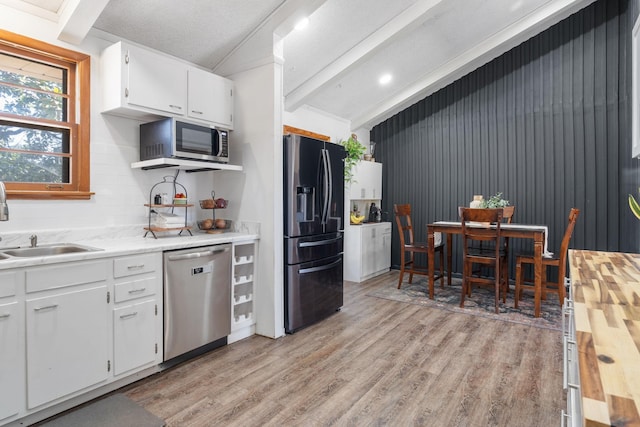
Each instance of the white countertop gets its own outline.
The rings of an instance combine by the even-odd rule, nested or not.
[[[235,242],[252,241],[259,238],[257,234],[238,232],[227,232],[219,234],[211,234],[194,232],[193,236],[185,235],[181,236],[177,235],[164,236],[157,239],[152,236],[123,237],[92,239],[77,238],[71,239],[40,240],[38,244],[70,243],[97,248],[100,251],[70,253],[62,255],[35,257],[13,257],[5,259],[0,259],[0,270],[15,268],[101,258],[161,251]],[[3,248],[8,246],[0,245],[0,253]],[[27,248],[29,244],[20,246]]]

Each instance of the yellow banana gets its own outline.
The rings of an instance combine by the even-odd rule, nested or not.
[[[629,195],[628,203],[629,203],[630,208],[634,214],[639,220],[640,218],[640,206],[636,200],[634,199],[632,195]]]
[[[359,224],[363,221],[365,217],[363,216],[359,216],[353,213],[351,213],[350,216],[350,222],[353,224]]]

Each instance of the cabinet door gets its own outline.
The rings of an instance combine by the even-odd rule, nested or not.
[[[362,231],[361,252],[361,278],[364,278],[376,271],[376,253],[377,237],[378,231],[376,226],[365,226]]]
[[[128,51],[128,76],[127,95],[128,103],[134,105],[171,113],[175,115],[184,115],[186,110],[187,66],[152,52],[129,46]]]
[[[379,244],[380,246],[377,253],[376,262],[376,272],[390,269],[391,261],[391,224],[382,224],[379,228]]]
[[[24,347],[20,345],[19,336],[19,323],[18,302],[7,303],[0,305],[0,420],[18,413],[21,406],[20,398],[22,394],[24,378],[24,365],[19,361],[25,357],[21,351]]]
[[[106,285],[102,285],[40,298],[27,299],[26,306],[27,363],[27,393],[28,407],[32,408],[106,380],[108,375],[108,310]]]
[[[188,116],[198,119],[208,121],[229,129],[233,129],[233,81],[199,69],[189,68],[188,73]]]
[[[365,161],[360,161],[356,166],[352,183],[350,187],[350,195],[351,199],[359,199],[378,200],[382,199],[382,164],[380,163]]]
[[[155,362],[157,352],[155,300],[149,300],[119,308],[113,309],[114,347],[114,375],[118,375],[136,368]]]

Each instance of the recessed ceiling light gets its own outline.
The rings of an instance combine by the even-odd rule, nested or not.
[[[383,74],[379,79],[379,83],[382,85],[388,84],[392,79],[392,78],[391,74]]]
[[[296,23],[295,28],[297,30],[302,30],[306,28],[307,27],[309,23],[309,19],[306,17]]]

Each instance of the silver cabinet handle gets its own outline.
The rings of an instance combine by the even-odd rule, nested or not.
[[[131,313],[120,315],[120,319],[124,320],[125,319],[131,318],[137,316],[138,313],[136,312],[132,312],[134,313]]]
[[[54,309],[58,307],[58,305],[57,304],[53,304],[51,305],[50,305],[39,307],[34,308],[34,311],[40,311],[50,309]]]
[[[143,287],[143,288],[129,290],[128,293],[131,294],[140,293],[145,291],[147,289]]]
[[[128,271],[129,270],[138,269],[144,268],[145,265],[143,264],[139,264],[137,265],[131,265],[127,266]]]
[[[9,318],[10,317],[10,313],[4,313],[6,314],[1,314],[0,316],[0,320],[1,319]]]
[[[201,115],[204,113],[201,111],[192,110],[191,112],[195,114],[199,114]]]
[[[172,108],[180,110],[182,109],[182,107],[178,105],[170,104],[169,106]]]

